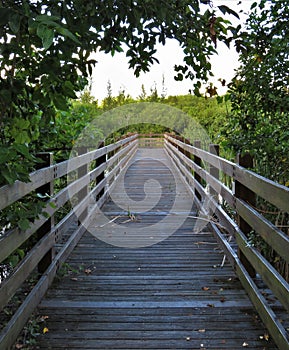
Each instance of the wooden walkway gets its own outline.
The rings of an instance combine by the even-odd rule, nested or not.
[[[128,198],[124,195],[121,185],[122,181],[118,181],[111,198],[105,204],[102,210],[108,216],[105,220],[101,214],[97,215],[90,228],[93,235],[89,232],[84,235],[68,260],[67,272],[61,280],[55,281],[38,308],[38,313],[46,317],[46,325],[49,331],[38,338],[37,348],[42,349],[195,349],[277,349],[271,339],[266,340],[266,331],[256,315],[251,303],[230,265],[226,261],[222,265],[224,255],[219,249],[212,233],[204,229],[200,232],[194,232],[196,209],[188,192],[175,172],[163,149],[140,149],[131,163],[124,180]],[[157,180],[162,186],[162,196],[158,194],[158,186],[156,182],[148,182],[145,190],[149,192],[148,197],[157,202],[150,208],[145,200],[144,183],[151,178]],[[181,217],[183,222],[178,228],[173,226]]]

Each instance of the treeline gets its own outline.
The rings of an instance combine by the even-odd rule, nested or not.
[[[142,85],[142,94],[135,99],[121,90],[117,96],[111,95],[111,87],[109,82],[107,96],[100,102],[94,99],[88,90],[84,91],[79,99],[71,102],[70,108],[66,111],[58,111],[53,122],[50,129],[41,131],[42,135],[37,141],[37,149],[44,151],[53,151],[56,158],[60,160],[68,157],[71,149],[84,128],[92,122],[96,118],[100,118],[101,115],[113,109],[124,105],[145,102],[161,103],[179,109],[190,118],[192,118],[204,128],[213,142],[218,143],[222,140],[222,130],[225,126],[230,108],[230,103],[226,101],[219,103],[216,97],[208,98],[195,96],[190,94],[177,96],[170,96],[166,97],[158,92],[155,86],[147,95]],[[125,130],[120,130],[120,133],[125,132],[131,132],[148,133],[152,132],[159,133],[166,131],[164,125],[146,124],[131,126]],[[100,129],[93,132],[99,132],[100,138],[103,131]]]

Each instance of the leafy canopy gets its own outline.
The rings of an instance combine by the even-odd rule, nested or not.
[[[203,0],[105,0],[2,0],[0,7],[0,91],[0,121],[2,132],[0,146],[5,150],[0,153],[0,169],[7,169],[0,171],[0,183],[11,183],[18,179],[27,181],[27,174],[34,161],[25,156],[28,151],[33,151],[38,139],[54,126],[50,124],[55,118],[56,110],[68,110],[67,100],[76,98],[76,92],[84,89],[96,61],[91,58],[91,53],[99,50],[112,54],[125,50],[129,60],[129,66],[133,68],[137,76],[143,71],[148,71],[151,65],[158,60],[155,56],[157,43],[165,44],[168,37],[177,40],[184,51],[184,64],[176,67],[176,79],[190,78],[195,80],[196,94],[201,84],[200,80],[206,80],[211,73],[209,58],[215,51],[217,39],[228,44],[236,30],[222,16],[226,14],[239,16],[224,5],[213,8],[211,1]],[[25,171],[16,168],[17,159],[25,158]],[[14,151],[9,159],[1,154],[6,152],[6,147],[12,147]],[[19,151],[15,144],[23,145],[28,149]]]

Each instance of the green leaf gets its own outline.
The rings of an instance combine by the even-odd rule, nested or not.
[[[19,262],[19,257],[18,255],[14,255],[10,257],[9,258],[9,262],[12,268],[14,268]]]
[[[51,29],[47,29],[44,36],[43,35],[42,42],[43,46],[46,51],[51,45],[52,45],[54,37],[54,31]]]
[[[173,78],[177,81],[182,81],[183,79],[183,74],[179,73],[178,72],[177,76],[176,76]]]
[[[41,38],[44,49],[46,50],[52,45],[54,37],[54,30],[49,28],[46,26],[42,24],[39,24],[38,28],[37,26],[37,35]]]
[[[22,249],[17,249],[17,251],[16,251],[19,256],[21,260],[23,259],[25,255],[25,251]]]
[[[50,219],[50,214],[45,211],[43,211],[42,214],[44,217],[48,219],[49,217]]]
[[[74,99],[75,98],[77,97],[74,91],[74,87],[72,83],[69,81],[65,81],[65,83],[63,85],[63,90],[66,96]]]
[[[59,27],[55,29],[59,32],[57,33],[59,33],[64,36],[69,38],[78,44],[81,45],[81,43],[75,35],[67,29],[63,27]]]
[[[51,208],[56,209],[57,207],[57,206],[54,202],[50,202],[49,205]]]
[[[42,15],[38,15],[35,19],[37,22],[44,23],[48,25],[59,25],[54,21],[59,21],[60,19],[60,18],[56,16]]]
[[[28,219],[24,218],[25,219],[20,219],[18,223],[18,227],[23,231],[25,231],[30,228],[30,223]]]
[[[14,34],[16,34],[18,33],[20,29],[20,25],[21,21],[20,17],[18,13],[13,13],[15,14],[10,15],[9,24],[9,26],[11,30]]]
[[[226,94],[225,97],[225,102],[229,101],[231,99],[231,95],[230,94]]]
[[[53,97],[53,102],[56,108],[60,110],[68,110],[67,102],[64,96],[59,94],[55,94]]]
[[[216,97],[218,104],[224,103],[223,102],[224,97],[222,96],[218,96]]]
[[[220,5],[219,7],[218,5],[219,10],[225,15],[227,13],[232,15],[239,19],[240,19],[239,15],[233,10],[228,7],[229,6],[224,5]]]
[[[22,132],[17,134],[15,134],[13,135],[16,143],[23,144],[32,142],[31,141],[31,139],[26,130],[22,130]],[[11,133],[12,135],[12,132]]]
[[[14,147],[18,153],[22,154],[26,159],[33,161],[35,161],[35,157],[29,153],[29,147],[25,144],[14,144]]]
[[[4,177],[8,184],[12,184],[16,181],[17,177],[13,176],[9,170],[8,168],[4,168],[0,170],[0,174]]]
[[[13,126],[20,130],[20,131],[22,130],[26,130],[30,127],[30,123],[29,120],[28,120],[21,118],[14,118],[13,121]]]
[[[201,97],[202,96],[200,92],[198,87],[196,86],[194,86],[194,90],[192,91],[194,91],[194,95],[198,97]]]

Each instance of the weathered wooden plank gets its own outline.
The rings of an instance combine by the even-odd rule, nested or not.
[[[289,236],[286,236],[285,233],[280,230],[274,225],[265,218],[256,210],[243,201],[237,198],[235,206],[238,212],[243,218],[274,250],[285,260],[289,263]]]
[[[135,249],[116,247],[103,242],[88,233],[83,236],[67,261],[74,268],[84,266],[78,273],[66,276],[52,287],[40,305],[39,312],[48,316],[47,325],[49,332],[41,336],[37,345],[41,349],[51,348],[56,349],[154,349],[238,349],[246,342],[250,348],[277,349],[272,340],[259,339],[267,332],[253,315],[252,305],[235,274],[227,262],[223,263],[224,253],[217,248],[212,233],[205,229],[201,232],[195,233],[193,229],[196,221],[196,207],[191,205],[192,212],[182,210],[182,204],[170,217],[170,210],[163,206],[169,205],[171,198],[179,195],[178,199],[193,200],[191,193],[179,179],[172,191],[166,190],[157,210],[154,206],[143,213],[144,206],[139,202],[134,208],[139,212],[139,221],[128,222],[123,225],[132,232],[133,239],[141,239],[140,233],[134,232],[139,227],[147,225],[147,233],[165,234],[166,225],[159,232],[150,226],[167,216],[173,221],[175,215],[181,215],[187,219],[169,238],[149,247],[142,247]],[[143,189],[143,181],[153,176],[153,168],[149,169],[151,162],[143,161],[137,164],[137,160],[146,155],[162,160],[156,168],[157,178],[164,185],[170,176],[161,170],[169,166],[175,177],[176,172],[171,163],[165,160],[165,152],[148,149],[148,153],[140,150],[129,164],[126,175],[129,179],[124,190],[137,201],[144,198],[138,195]],[[125,208],[116,207],[112,196],[104,206],[102,210],[110,221],[116,216],[122,216],[116,224],[129,218]],[[117,182],[113,190],[118,193],[117,202],[122,197]],[[104,232],[114,227],[112,223],[99,228]],[[145,166],[144,171],[135,171],[139,166]]]

